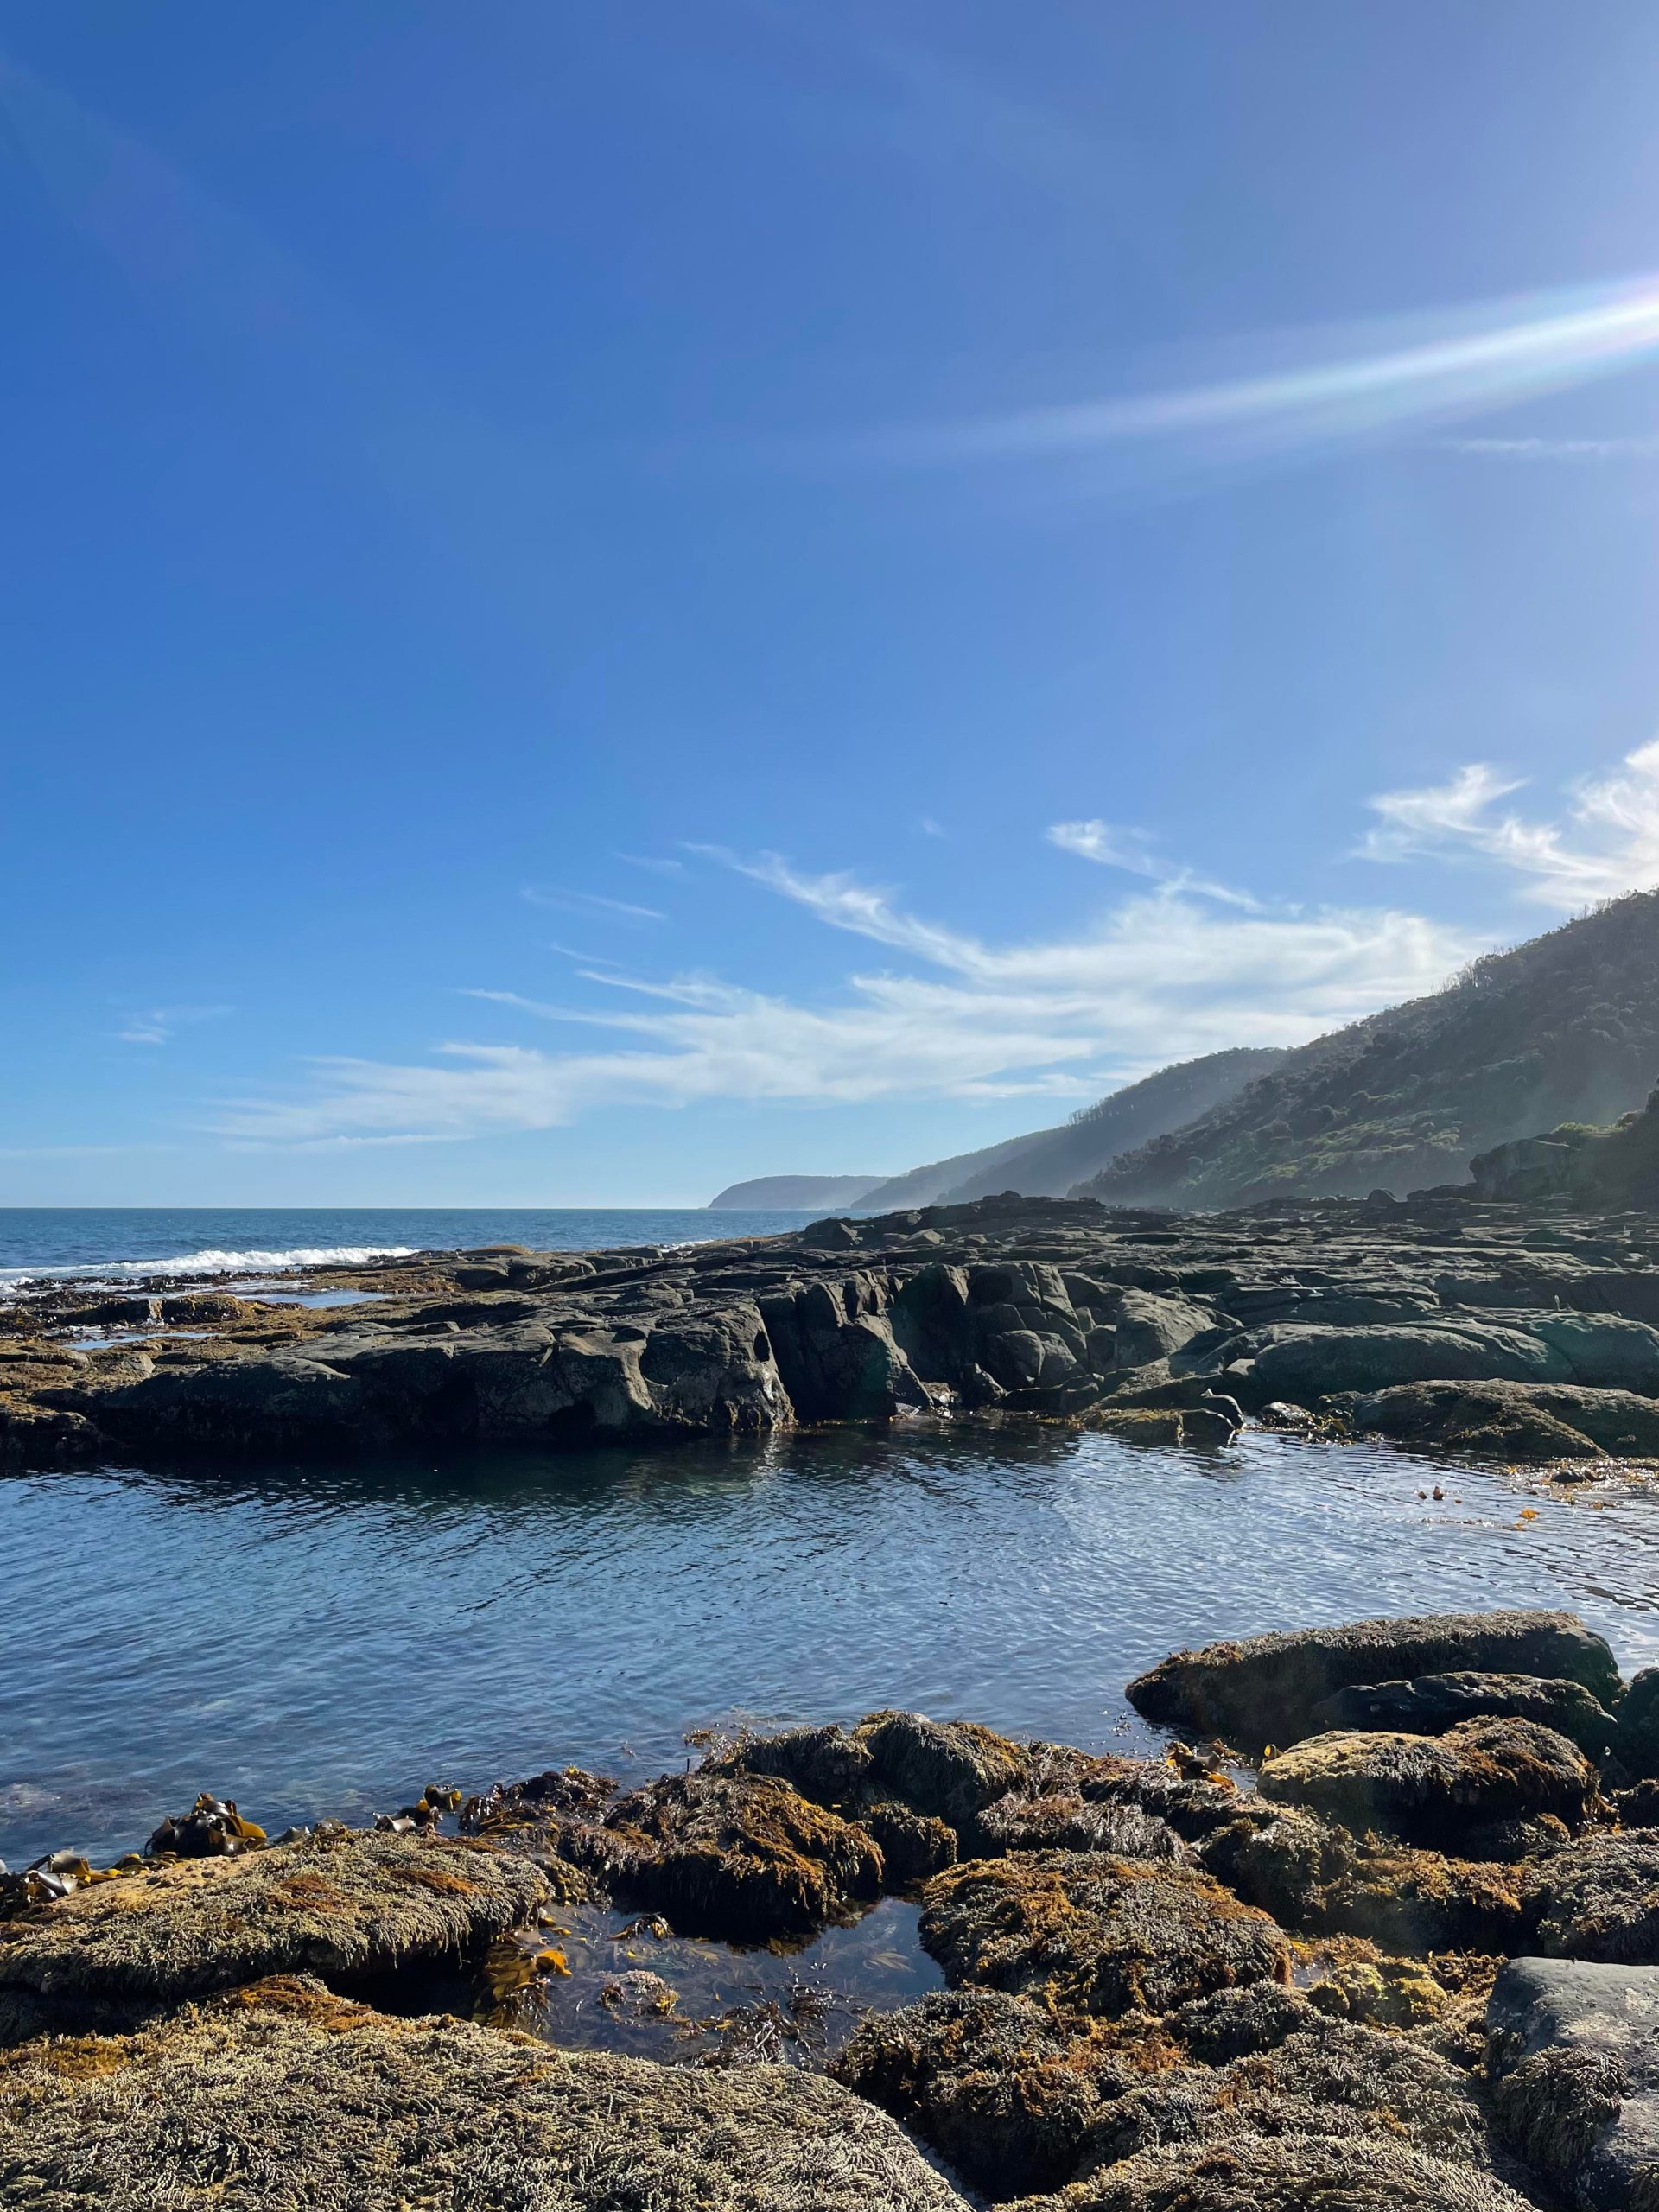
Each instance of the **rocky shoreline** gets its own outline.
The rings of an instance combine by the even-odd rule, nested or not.
[[[1095,1754],[905,1712],[712,1744],[700,1764],[636,1789],[558,1767],[471,1799],[436,1788],[368,1831],[326,1823],[270,1840],[235,1808],[207,1797],[108,1870],[62,1853],[0,1882],[0,2202],[21,2207],[440,2208],[450,2212],[925,2209],[1018,2203],[1027,2212],[1519,2212],[1522,2207],[1652,2208],[1659,2194],[1659,1669],[1623,1682],[1608,1644],[1568,1612],[1509,1612],[1368,1622],[1178,1652],[1128,1687],[1143,1715],[1183,1734],[1160,1759]],[[629,1912],[636,1945],[797,1943],[871,1911],[885,1895],[916,1900],[919,1939],[946,1986],[896,2011],[867,2012],[823,2067],[775,2065],[760,2040],[669,2065],[537,2032],[573,1916],[600,1905]],[[677,1995],[664,1975],[631,1965],[600,2002],[671,2017]]]
[[[261,1287],[35,1284],[0,1305],[0,1468],[93,1465],[116,1459],[304,1459],[480,1444],[550,1448],[762,1434],[819,1422],[1023,1415],[1080,1423],[1147,1443],[1224,1446],[1244,1422],[1559,1466],[1659,1458],[1659,1217],[1478,1199],[1446,1190],[1413,1198],[1310,1201],[1205,1217],[1109,1210],[1090,1202],[1001,1198],[862,1219],[826,1219],[788,1237],[576,1255],[496,1248],[310,1271],[285,1281],[283,1293],[346,1300],[329,1306],[273,1302]]]

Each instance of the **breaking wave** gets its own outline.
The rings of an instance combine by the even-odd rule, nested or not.
[[[0,1268],[0,1295],[29,1281],[85,1279],[100,1281],[139,1278],[181,1278],[222,1274],[270,1274],[310,1267],[349,1265],[381,1258],[409,1256],[416,1248],[406,1246],[345,1245],[275,1249],[204,1249],[180,1256]]]

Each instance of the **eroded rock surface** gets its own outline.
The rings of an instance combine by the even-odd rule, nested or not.
[[[286,1458],[479,1443],[551,1446],[764,1433],[806,1421],[883,1421],[958,1411],[1066,1416],[1140,1443],[1224,1447],[1250,1413],[1289,1433],[1367,1435],[1535,1461],[1659,1455],[1659,1229],[1650,1217],[1549,1212],[1438,1190],[1404,1204],[1314,1200],[1206,1217],[1013,1196],[815,1224],[792,1236],[667,1249],[424,1254],[301,1274],[300,1287],[359,1294],[374,1302],[334,1313],[271,1306],[228,1283],[180,1295],[160,1277],[111,1297],[44,1282],[0,1310],[0,1465],[79,1465],[110,1456]]]

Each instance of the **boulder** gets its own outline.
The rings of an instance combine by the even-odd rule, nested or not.
[[[1532,1908],[1524,1871],[1509,1865],[1476,1861],[1398,1844],[1368,1840],[1357,1845],[1350,1862],[1319,1893],[1304,1925],[1369,1939],[1389,1952],[1421,1955],[1447,1951],[1478,1951],[1505,1955],[1530,1942]]]
[[[1461,1671],[1344,1688],[1321,1702],[1308,1717],[1317,1731],[1384,1731],[1438,1737],[1465,1720],[1484,1717],[1523,1719],[1555,1730],[1594,1759],[1603,1758],[1611,1747],[1617,1724],[1598,1700],[1577,1682],[1516,1675]]]
[[[1389,2126],[1373,2134],[1255,2136],[1242,2133],[1227,2140],[1187,2142],[1146,2151],[1054,2196],[1023,2200],[1009,2212],[1533,2212],[1526,2200],[1494,2176],[1412,2148]]]
[[[1096,1853],[1053,1852],[971,1862],[947,1871],[927,1886],[920,1926],[921,1941],[952,1983],[1049,1996],[1069,2009],[1115,2018],[1135,2007],[1162,2012],[1215,1990],[1262,1979],[1288,1979],[1291,1951],[1283,1933],[1266,1914],[1244,1905],[1204,1872],[1170,1860],[1139,1860]]]
[[[794,2068],[765,2065],[711,2070],[664,2066],[604,2053],[558,2051],[526,2037],[446,2018],[394,2018],[342,2002],[316,1980],[264,1981],[127,2037],[30,2044],[0,2059],[0,2202],[34,2212],[83,2212],[83,2207],[216,2205],[232,2212],[408,2212],[408,2208],[579,2208],[587,2212],[966,2212],[962,2201],[887,2116],[836,2084]]]
[[[1659,1967],[1627,1967],[1522,1957],[1507,1963],[1497,1978],[1486,2011],[1488,2061],[1497,2127],[1514,2152],[1559,2189],[1567,2204],[1591,2212],[1640,2212],[1659,2202]]]
[[[1265,1760],[1259,1773],[1259,1788],[1268,1798],[1303,1806],[1357,1833],[1372,1830],[1429,1847],[1453,1847],[1478,1825],[1550,1815],[1571,1827],[1582,1824],[1596,1793],[1596,1770],[1582,1751],[1556,1732],[1533,1722],[1499,1717],[1459,1722],[1436,1738],[1389,1732],[1338,1732],[1313,1736]]]
[[[1351,1328],[1278,1325],[1255,1333],[1253,1342],[1253,1387],[1265,1397],[1303,1402],[1339,1392],[1378,1390],[1392,1386],[1433,1381],[1571,1382],[1577,1379],[1567,1357],[1526,1329],[1476,1321],[1446,1322],[1380,1325]]]
[[[1659,1832],[1642,1830],[1594,1834],[1550,1856],[1535,1872],[1530,1895],[1537,1923],[1537,1948],[1548,1955],[1614,1963],[1659,1964]]]
[[[823,1280],[797,1285],[759,1300],[783,1384],[799,1418],[809,1421],[887,1419],[903,1410],[927,1410],[932,1401],[894,1338],[881,1282],[873,1275],[851,1274],[839,1281]]]
[[[1105,2105],[1088,2129],[1084,2169],[1098,2171],[1163,2144],[1229,2141],[1242,2133],[1271,2137],[1392,2134],[1421,2152],[1477,2170],[1490,2170],[1484,2117],[1466,2072],[1398,2035],[1336,2020],[1319,2020],[1282,2040],[1269,2053],[1244,2056],[1221,2067],[1192,2066],[1171,2069]]]
[[[1131,1368],[1173,1357],[1216,1325],[1215,1313],[1183,1298],[1132,1289],[1122,1291],[1113,1324],[1115,1334],[1114,1361],[1118,1367]]]
[[[413,1983],[476,1966],[493,1939],[531,1917],[550,1892],[529,1860],[479,1840],[443,1839],[431,1833],[358,1832],[327,1826],[296,1841],[238,1855],[194,1858],[123,1872],[0,1924],[0,2044],[46,2029],[66,2032],[128,2024],[152,2010],[274,1974],[307,1973],[352,1987],[397,1974]]]
[[[1087,2127],[1100,2102],[1089,2037],[1069,2032],[1064,2022],[1028,1998],[976,1989],[937,1993],[893,2014],[868,2016],[833,2068],[836,2077],[893,2116],[943,2156],[969,2186],[994,2199],[1058,2185],[1075,2173]]]
[[[1558,1384],[1429,1382],[1330,1400],[1327,1409],[1339,1414],[1357,1437],[1379,1436],[1418,1448],[1432,1447],[1514,1462],[1544,1463],[1618,1456],[1659,1456],[1659,1405],[1626,1391]]]
[[[1020,1745],[976,1724],[959,1721],[938,1722],[911,1712],[885,1711],[867,1717],[854,1732],[854,1740],[868,1751],[874,1778],[885,1792],[901,1800],[914,1810],[960,1829],[984,1808],[1018,1785],[1026,1774],[1026,1755]]]
[[[1452,1671],[1514,1672],[1576,1681],[1606,1704],[1618,1694],[1618,1669],[1609,1645],[1569,1611],[1516,1611],[1376,1618],[1333,1627],[1259,1635],[1177,1653],[1129,1684],[1128,1694],[1138,1711],[1150,1719],[1254,1745],[1293,1743],[1313,1730],[1314,1711],[1325,1698],[1347,1687]]]
[[[779,1778],[704,1770],[664,1778],[616,1802],[600,1826],[570,1830],[568,1847],[578,1861],[603,1874],[620,1896],[669,1918],[678,1930],[753,1944],[809,1933],[880,1896],[885,1871],[881,1851],[868,1831],[814,1803]]]

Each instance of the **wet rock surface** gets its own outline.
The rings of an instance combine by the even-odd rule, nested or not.
[[[0,1466],[88,1465],[111,1457],[289,1459],[476,1444],[561,1446],[767,1433],[798,1423],[1012,1413],[1080,1421],[1132,1441],[1221,1449],[1252,1414],[1289,1433],[1358,1434],[1540,1462],[1659,1456],[1659,1231],[1654,1217],[1494,1201],[1446,1189],[1397,1203],[1316,1199],[1201,1217],[1008,1195],[859,1219],[828,1219],[791,1236],[661,1250],[433,1253],[296,1274],[293,1286],[373,1301],[331,1312],[270,1305],[229,1281],[180,1296],[160,1278],[112,1294],[41,1282],[0,1308]]]

